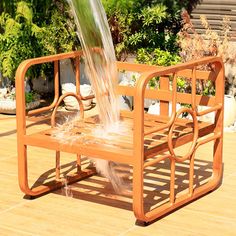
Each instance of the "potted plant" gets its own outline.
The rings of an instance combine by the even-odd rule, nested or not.
[[[0,93],[2,104],[5,98],[4,108],[8,104],[12,104],[13,112],[14,114],[14,92],[15,76],[16,70],[20,63],[27,59],[70,51],[77,48],[79,44],[74,28],[75,28],[72,18],[69,13],[67,2],[61,0],[57,1],[45,0],[43,6],[41,2],[24,0],[20,1],[13,0],[9,2],[8,0],[2,0],[0,6],[1,11],[0,18],[0,70],[1,74],[0,81],[5,81],[0,84]],[[26,109],[30,109],[33,101],[34,104],[39,101],[37,93],[34,90],[33,82],[35,78],[51,78],[53,74],[53,66],[50,64],[45,64],[40,67],[35,66],[28,70],[26,76],[27,83],[31,85],[29,90],[26,94],[26,98],[27,104],[31,104]]]
[[[0,89],[0,113],[9,114],[16,114],[16,108],[15,89],[14,87],[6,88],[7,87]],[[25,96],[26,106],[26,110],[34,109],[40,105],[40,95],[33,91],[30,91],[30,88],[28,84],[26,82],[25,84],[26,86],[25,91],[26,89]]]

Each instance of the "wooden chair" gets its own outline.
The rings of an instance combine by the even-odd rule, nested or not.
[[[77,172],[68,178],[68,184],[72,183],[90,176],[96,173],[94,169],[81,168],[81,155],[132,165],[132,182],[133,210],[137,219],[142,222],[150,222],[211,191],[219,185],[222,177],[222,163],[224,84],[224,67],[221,59],[217,57],[208,57],[168,67],[163,67],[117,62],[118,70],[138,72],[142,74],[134,87],[116,85],[116,92],[120,95],[133,96],[133,111],[121,111],[121,121],[130,124],[132,131],[125,137],[117,137],[112,147],[104,142],[85,143],[81,142],[63,143],[51,135],[55,129],[55,119],[58,106],[64,97],[69,95],[76,97],[80,106],[80,114],[82,118],[84,113],[82,100],[92,97],[81,97],[79,89],[79,63],[82,52],[71,52],[69,53],[61,54],[27,60],[21,63],[16,73],[17,128],[18,156],[19,184],[22,191],[28,196],[38,196],[62,187],[63,183],[60,179],[60,152],[73,153],[77,155]],[[25,109],[24,82],[25,74],[32,65],[54,62],[55,98],[51,105],[26,113]],[[170,160],[169,198],[167,202],[151,210],[145,211],[144,206],[144,172],[146,167],[157,166],[165,159]],[[56,179],[48,183],[35,187],[30,187],[28,183],[27,146],[33,146],[56,151]],[[212,176],[205,184],[197,187],[194,183],[194,163],[195,153],[198,148],[209,142],[214,142]],[[59,80],[58,69],[59,61],[68,58],[76,60],[76,70],[77,94],[69,93],[59,97]],[[41,113],[52,110],[52,127],[48,130],[27,134],[26,119],[28,115]],[[189,162],[188,192],[180,196],[176,195],[175,187],[176,163]],[[146,98],[159,100],[160,104],[160,115],[153,115],[146,113],[143,102]],[[209,96],[197,94],[197,83],[204,83],[211,80],[215,87],[215,95]],[[189,79],[191,86],[191,92],[178,92],[177,83],[179,78]],[[159,87],[155,89],[148,89],[147,85],[151,78],[159,78]],[[176,154],[176,148],[180,147],[189,142],[191,147],[181,156]],[[215,114],[213,123],[200,121],[202,116],[211,112]],[[91,125],[96,122],[95,116],[84,120]],[[197,68],[206,65],[212,70],[202,71]],[[200,113],[198,110],[200,104],[208,107]],[[176,103],[188,105],[176,110]],[[190,118],[184,118],[182,113],[188,113]],[[84,132],[78,128],[79,133]]]

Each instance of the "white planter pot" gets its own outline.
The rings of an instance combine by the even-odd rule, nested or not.
[[[3,96],[7,95],[7,89],[5,86],[4,88],[0,88],[0,98],[5,97]]]
[[[231,95],[225,95],[224,100],[224,127],[228,127],[229,126],[234,125],[234,124],[236,120],[236,102],[233,96]]]
[[[62,90],[62,94],[64,94],[68,92],[76,93],[75,73],[70,59],[67,59],[60,61],[60,81]],[[80,69],[80,79],[81,77],[80,84],[81,82],[80,88],[80,92],[83,97],[85,97],[93,94],[93,92],[89,83],[88,85],[88,81],[84,72],[84,65],[80,64],[81,68]],[[64,102],[67,110],[79,110],[79,105],[75,97],[71,96],[69,96],[64,98]],[[92,99],[87,100],[81,102],[83,103],[85,109],[87,109],[91,107]],[[86,82],[87,84],[84,83]]]
[[[156,103],[151,104],[148,109],[148,113],[151,114],[156,115],[160,115],[160,102],[156,102]],[[171,116],[172,112],[172,103],[170,101],[169,107],[169,111],[168,113],[170,113],[167,115]],[[176,111],[178,111],[181,107],[181,106],[178,102],[176,105]]]
[[[16,101],[11,99],[0,99],[0,113],[9,114],[16,114]],[[36,100],[38,101],[34,101],[26,104],[26,110],[31,110],[37,108],[40,104],[40,100]]]
[[[71,96],[69,96],[64,98],[64,102],[67,110],[79,110],[79,106],[78,102],[75,97]],[[62,87],[62,94],[64,94],[68,92],[76,93],[76,86],[72,83],[65,83],[61,85]],[[85,97],[93,94],[92,90],[90,85],[84,84],[82,85],[80,85],[80,92],[83,97]],[[85,109],[87,109],[91,107],[92,99],[90,99],[88,100],[82,101],[83,104]]]
[[[160,115],[160,103],[158,102],[155,103],[150,105],[148,109],[148,113],[151,114],[156,115]]]
[[[215,119],[215,112],[210,112],[212,113],[208,113],[204,115],[200,116],[199,117],[199,121],[207,122],[210,123],[214,123]],[[199,107],[198,105],[198,112],[200,112],[208,109],[211,107],[205,106],[200,105]]]
[[[120,96],[119,99],[119,106],[121,110],[130,110],[128,111],[132,110],[133,101],[132,97],[128,96]]]

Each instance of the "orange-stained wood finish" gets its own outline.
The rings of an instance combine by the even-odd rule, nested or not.
[[[72,52],[45,57],[30,59],[22,62],[16,73],[17,128],[19,185],[22,191],[28,196],[38,196],[61,187],[65,184],[60,179],[60,152],[74,153],[77,161],[77,172],[68,178],[68,184],[90,176],[97,172],[92,168],[83,168],[80,159],[82,155],[128,164],[133,167],[132,177],[133,185],[133,210],[137,219],[143,222],[150,222],[199,197],[216,188],[220,183],[222,176],[222,151],[223,139],[224,69],[221,58],[215,57],[208,57],[168,67],[160,67],[127,63],[117,62],[118,71],[124,71],[139,72],[141,76],[134,87],[116,85],[116,93],[133,97],[133,111],[121,111],[121,120],[126,124],[130,125],[132,132],[126,135],[117,136],[116,140],[110,141],[109,145],[105,145],[107,141],[92,143],[93,136],[87,139],[91,138],[91,142],[87,143],[73,141],[73,143],[63,143],[51,135],[54,131],[56,114],[59,105],[66,96],[74,96],[78,101],[81,113],[80,119],[84,117],[83,101],[92,97],[82,97],[79,88],[79,62],[83,52]],[[24,79],[27,71],[32,65],[54,62],[55,97],[51,105],[31,111],[27,113],[25,105]],[[144,172],[146,167],[157,165],[165,159],[170,160],[169,200],[156,208],[148,210],[144,209]],[[28,186],[27,146],[34,146],[54,150],[56,159],[55,174],[55,181],[35,187]],[[202,185],[194,185],[194,158],[197,148],[209,142],[214,142],[212,173],[212,178]],[[68,58],[75,59],[77,89],[76,94],[67,93],[60,97],[59,90],[59,61]],[[38,114],[51,110],[51,130],[41,130],[36,133],[27,133],[26,122],[27,116]],[[188,192],[177,197],[175,186],[176,163],[189,161]],[[215,85],[215,96],[196,94],[198,80],[206,81],[211,80]],[[157,99],[160,103],[160,110],[158,115],[146,114],[144,107],[144,98]],[[191,92],[187,93],[178,91],[177,84],[178,78],[184,78],[191,82]],[[160,78],[159,88],[148,89],[147,84],[151,78]],[[211,112],[215,114],[214,123],[200,121],[202,116]],[[186,150],[185,155],[178,155],[175,150],[187,143],[191,145]],[[94,129],[97,117],[83,119]],[[212,71],[198,71],[199,66],[211,64]],[[176,103],[183,103],[189,105],[177,110]],[[198,111],[199,105],[209,106],[205,111]],[[76,132],[86,134],[86,130],[78,126]],[[189,114],[188,118],[182,117],[185,113]]]

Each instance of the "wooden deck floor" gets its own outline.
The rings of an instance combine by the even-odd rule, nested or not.
[[[223,236],[236,235],[236,133],[225,133],[224,138],[224,175],[222,184],[218,189],[146,227],[142,227],[135,225],[135,218],[131,209],[131,199],[126,196],[117,196],[105,179],[99,176],[94,176],[79,183],[74,184],[70,187],[69,196],[66,196],[66,190],[62,189],[33,200],[29,200],[25,199],[23,194],[18,187],[17,172],[16,125],[15,116],[0,115],[0,185],[1,189],[0,196],[0,235],[5,236],[11,235],[17,236],[40,235],[70,235],[119,236],[164,235],[169,236],[173,235],[177,236],[194,235],[198,236],[205,235]],[[51,171],[54,165],[53,152],[32,148],[29,153],[32,157],[29,162],[30,170],[30,180],[33,184],[40,174],[45,173],[41,178],[53,176]],[[207,167],[210,162],[206,159],[211,151],[210,145],[199,151],[197,158],[203,157],[206,164],[205,169],[207,172]],[[64,171],[68,172],[73,165],[75,159],[68,155],[64,154],[63,157],[64,164],[69,162],[69,164],[64,166]],[[180,176],[184,174],[180,172]]]

